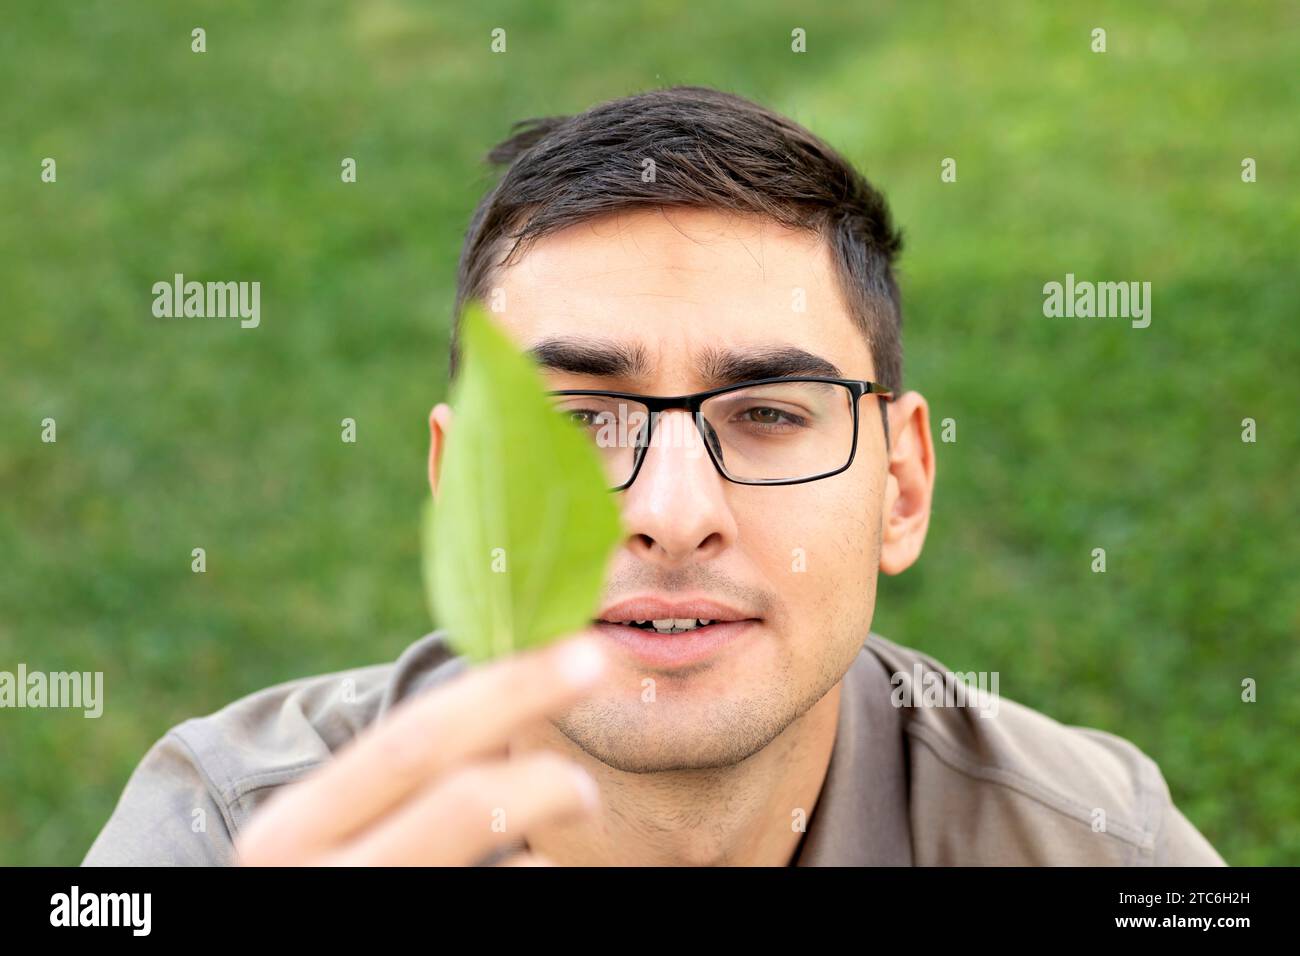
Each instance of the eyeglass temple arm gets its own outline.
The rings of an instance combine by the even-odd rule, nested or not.
[[[860,393],[859,398],[863,394],[874,394],[886,400],[893,400],[895,396],[893,390],[877,383],[863,380],[854,383],[860,388]]]

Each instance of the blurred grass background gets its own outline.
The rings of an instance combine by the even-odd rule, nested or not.
[[[957,442],[939,445],[938,490],[927,550],[918,567],[884,583],[874,629],[958,669],[999,670],[1002,693],[1061,719],[1130,738],[1160,763],[1178,805],[1232,864],[1300,863],[1300,606],[1296,490],[1300,459],[1297,240],[1300,236],[1300,15],[1295,4],[971,4],[647,3],[201,2],[178,8],[129,0],[61,5],[17,0],[0,32],[0,555],[0,669],[105,671],[106,712],[97,722],[68,711],[0,711],[0,864],[77,864],[148,746],[171,725],[280,680],[391,659],[430,626],[419,583],[416,518],[425,490],[426,413],[445,393],[447,322],[460,243],[472,206],[491,182],[479,159],[521,117],[577,112],[603,99],[661,85],[706,83],[756,98],[821,133],[885,190],[904,229],[906,381],[929,397],[935,422],[957,420]],[[151,285],[179,271],[191,279],[260,279],[263,325],[153,319]],[[1070,272],[1080,279],[1152,281],[1153,323],[1142,331],[1121,320],[1044,319],[1041,286]],[[507,28],[508,53],[489,53],[489,32]],[[57,185],[38,180],[44,156],[58,159]],[[940,183],[941,158],[958,159],[958,182]],[[207,574],[190,573],[191,548],[207,549]],[[357,158],[358,182],[340,183],[342,157]],[[343,417],[359,422],[356,445],[339,442]],[[44,417],[57,419],[58,444],[39,442]],[[1089,572],[1093,547],[1107,549],[1107,574]],[[792,28],[807,30],[808,53],[790,53]],[[1258,443],[1240,441],[1242,418],[1258,420]],[[207,29],[207,53],[189,51],[193,27]],[[1240,181],[1245,156],[1258,160],[1258,183]],[[1108,30],[1108,53],[1089,50],[1096,26]],[[1245,677],[1258,681],[1258,703],[1240,702]]]

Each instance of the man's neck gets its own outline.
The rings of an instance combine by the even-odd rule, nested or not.
[[[842,681],[763,749],[733,767],[637,774],[618,771],[585,755],[550,723],[510,741],[511,754],[551,748],[579,760],[600,786],[602,804],[599,813],[571,823],[555,823],[533,830],[527,837],[528,848],[561,865],[598,866],[658,866],[693,865],[784,866],[792,863],[826,777],[837,729]]]

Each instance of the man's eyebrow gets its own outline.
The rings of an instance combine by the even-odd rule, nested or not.
[[[741,348],[709,348],[704,350],[697,362],[697,374],[707,388],[720,387],[754,379],[803,376],[843,377],[840,369],[828,359],[794,346],[770,345]],[[542,340],[528,349],[531,356],[545,370],[598,377],[637,379],[649,379],[651,370],[646,351],[641,345],[600,339],[554,337]]]
[[[840,369],[829,360],[798,347],[773,345],[734,349],[708,349],[702,357],[699,366],[700,377],[708,388],[720,387],[754,379],[799,376],[843,377]]]
[[[649,363],[644,349],[639,345],[587,338],[548,338],[530,347],[529,352],[537,363],[545,370],[602,377],[639,378],[648,377]]]

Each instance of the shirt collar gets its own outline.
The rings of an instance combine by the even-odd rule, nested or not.
[[[865,645],[842,680],[836,736],[824,784],[796,857],[795,866],[911,866],[912,862],[905,735],[899,710],[892,705],[890,678],[879,659]]]

